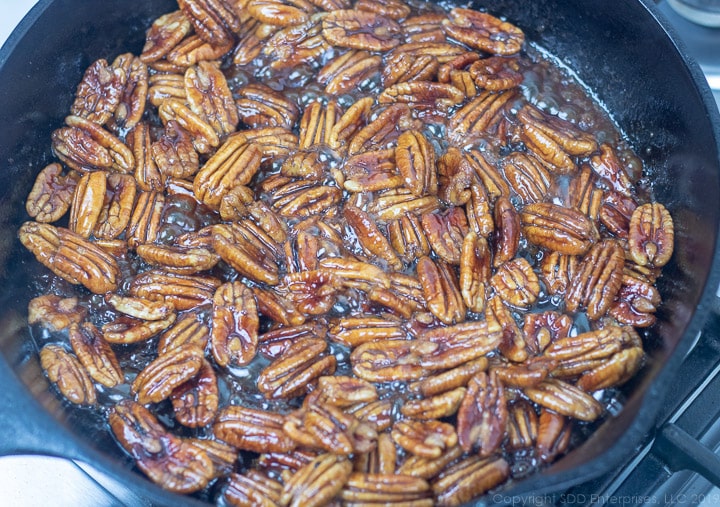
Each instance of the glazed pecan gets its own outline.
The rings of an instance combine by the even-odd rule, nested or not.
[[[336,356],[326,354],[327,344],[324,340],[315,338],[302,338],[291,345],[272,363],[261,372],[257,380],[258,389],[269,399],[292,398],[306,393],[314,387],[319,377],[334,373],[336,366]]]
[[[523,207],[520,213],[520,220],[523,231],[529,242],[537,245],[563,254],[574,255],[581,255],[587,252],[590,248],[599,238],[599,234],[594,223],[579,211],[549,203],[542,202],[530,204]]]
[[[297,105],[292,101],[265,85],[260,83],[247,85],[237,91],[236,107],[240,118],[244,124],[253,128],[264,127],[281,127],[292,129],[298,117],[299,113]]]
[[[325,92],[331,95],[338,95],[349,92],[361,86],[380,71],[382,59],[379,55],[372,55],[366,51],[352,49],[330,61],[317,73],[317,82],[325,85]]]
[[[233,31],[239,27],[239,21],[231,7],[225,4],[224,0],[179,0],[178,5],[182,11],[190,21],[199,37],[206,42],[215,46],[223,46],[233,42],[234,38]]]
[[[215,372],[212,366],[207,360],[203,360],[200,368],[195,376],[176,387],[172,392],[170,397],[177,421],[184,426],[193,428],[206,426],[214,420],[218,410],[219,398],[218,384]]]
[[[461,505],[484,493],[505,481],[510,474],[510,464],[502,457],[491,457],[483,458],[479,456],[470,456],[443,470],[433,482],[432,487],[439,506],[450,507]]]
[[[547,170],[532,156],[522,153],[517,152],[510,155],[504,159],[501,165],[504,177],[509,183],[512,189],[521,199],[524,204],[529,204],[535,202],[540,202],[544,199],[548,192],[551,184],[551,179]]]
[[[538,435],[538,416],[533,406],[522,398],[511,403],[508,410],[508,424],[507,428],[508,436],[508,440],[507,447],[511,450],[517,450],[535,447]]]
[[[60,331],[68,328],[73,324],[80,324],[85,318],[87,314],[87,308],[79,305],[79,300],[77,297],[65,298],[51,294],[46,294],[32,299],[28,305],[28,324],[32,325],[39,324],[52,331]]]
[[[187,100],[192,111],[206,120],[220,138],[235,131],[239,120],[238,108],[237,108],[225,77],[219,66],[211,62],[201,61],[197,65],[189,67],[185,73],[184,80]]]
[[[666,208],[660,203],[654,202],[641,205],[633,211],[629,226],[628,243],[631,259],[640,266],[661,267],[668,262],[672,254],[674,246],[674,227],[672,218]]]
[[[123,400],[113,407],[108,416],[108,424],[119,443],[136,461],[137,466],[154,482],[171,491],[178,493],[190,493],[204,488],[213,476],[213,463],[204,451],[188,441],[174,435],[168,431],[160,424],[152,413],[141,405],[130,400]]]
[[[271,58],[270,69],[287,69],[307,65],[316,66],[327,60],[327,56],[334,48],[322,37],[322,29],[321,20],[325,17],[325,13],[312,15],[307,22],[288,26],[279,30],[268,39],[263,48],[262,52]]]
[[[486,294],[491,274],[491,254],[486,240],[471,230],[464,238],[461,251],[459,285],[464,302],[469,310],[480,314],[485,310]]]
[[[395,152],[395,157],[398,169],[403,178],[404,185],[415,195],[420,196],[437,193],[437,183],[435,159],[435,152],[431,144],[421,132],[411,130],[403,133],[398,137],[397,146]]]
[[[252,291],[246,286],[240,282],[226,282],[215,291],[213,298],[212,323],[210,339],[211,348],[214,359],[221,366],[242,366],[248,364],[255,356],[257,352],[259,320],[255,298]]]
[[[466,204],[471,199],[471,192],[470,187],[476,180],[475,172],[464,155],[457,147],[450,146],[444,154],[440,156],[437,162],[437,167],[439,187],[439,197],[450,204],[458,206]]]
[[[449,36],[476,49],[490,53],[506,56],[518,53],[521,49],[524,42],[524,33],[517,27],[501,20],[489,14],[463,8],[453,8],[449,14],[449,19],[443,21],[443,28]]]
[[[39,222],[50,223],[57,221],[65,214],[70,207],[78,180],[70,175],[63,175],[62,166],[58,163],[52,163],[39,172],[32,188],[26,200],[26,210],[29,216]]]
[[[147,321],[127,316],[121,316],[107,323],[102,326],[103,335],[106,341],[116,344],[127,344],[141,342],[149,339],[158,333],[163,331],[173,324],[177,314],[173,313],[163,319]]]
[[[373,449],[366,453],[360,454],[353,459],[354,471],[357,472],[375,474],[395,474],[396,470],[397,454],[397,449],[389,433],[380,433],[377,438],[377,446]]]
[[[441,259],[448,263],[456,265],[460,264],[462,243],[468,231],[468,225],[466,215],[461,207],[452,207],[441,213],[426,213],[422,215],[421,222],[424,231],[430,245],[435,254]]]
[[[329,454],[322,454],[300,469],[285,483],[279,504],[284,507],[299,507],[303,506],[312,507],[321,507],[334,498],[341,490],[350,476],[352,469],[352,462],[345,457]]]
[[[479,136],[486,135],[488,131],[498,123],[507,104],[516,96],[512,89],[498,93],[493,93],[488,91],[482,92],[458,110],[448,121],[448,131],[451,140],[461,145],[465,144],[467,135],[475,135]]]
[[[322,21],[323,35],[327,41],[336,46],[372,51],[385,51],[397,46],[400,42],[399,36],[402,28],[393,20],[372,12],[357,10],[337,10],[328,14]]]
[[[592,421],[598,418],[604,411],[603,406],[591,396],[572,384],[556,379],[547,379],[534,387],[528,387],[523,390],[526,396],[532,401],[555,412],[584,421]]]
[[[516,59],[495,56],[475,61],[469,68],[469,72],[475,82],[480,88],[491,91],[500,91],[516,87],[522,83],[523,77],[518,63]]]
[[[287,275],[278,289],[281,294],[285,294],[300,312],[307,315],[321,315],[327,313],[336,301],[336,294],[340,287],[340,281],[329,270],[311,270]]]
[[[350,359],[355,375],[370,382],[383,382],[395,380],[405,381],[418,379],[426,375],[428,371],[421,363],[422,356],[426,353],[438,349],[437,345],[427,341],[418,343],[413,341],[393,339],[369,342],[363,343],[353,350]]]
[[[512,361],[519,362],[525,361],[528,356],[524,335],[517,325],[510,311],[501,298],[497,296],[493,296],[488,300],[485,313],[486,319],[491,327],[498,325],[502,328],[502,339],[498,347],[501,353],[507,358]]]
[[[442,28],[442,22],[446,17],[444,13],[429,12],[407,18],[401,24],[405,41],[409,43],[421,43],[425,42],[434,43],[441,43],[446,41],[445,33]]]
[[[271,285],[277,285],[279,281],[278,254],[278,245],[258,227],[248,221],[241,221],[231,225],[223,224],[212,227],[212,247],[221,258],[241,274],[253,280]]]
[[[190,108],[183,100],[175,98],[168,98],[163,100],[158,109],[159,116],[165,126],[172,122],[176,122],[176,124],[187,132],[192,140],[193,146],[198,153],[207,154],[220,145],[220,139],[212,126],[206,122],[204,118],[193,112]]]
[[[352,505],[359,503],[379,503],[387,505],[412,505],[420,507],[428,507],[434,504],[430,496],[430,486],[424,479],[405,475],[398,475],[378,473],[356,473],[350,475],[344,488],[339,495],[347,504]]]
[[[153,157],[161,173],[168,177],[171,176],[178,178],[189,178],[197,173],[200,166],[198,153],[196,152],[191,138],[186,130],[182,128],[178,122],[171,120],[166,123],[164,132],[157,141],[151,145],[151,149]]]
[[[343,187],[350,192],[371,192],[388,189],[394,189],[403,185],[403,178],[397,168],[395,161],[395,150],[391,149],[369,151],[354,155],[345,160],[342,169],[345,179]]]
[[[146,40],[139,58],[146,63],[154,62],[161,59],[165,56],[184,38],[191,32],[192,26],[189,20],[181,11],[177,10],[161,16],[154,21],[146,34]]]
[[[431,459],[440,457],[447,449],[457,445],[458,438],[452,425],[435,420],[416,421],[407,420],[395,422],[391,432],[393,440],[402,448],[414,455]]]
[[[446,392],[461,387],[466,386],[471,378],[478,373],[487,369],[488,365],[488,360],[484,357],[480,357],[474,360],[466,362],[459,366],[441,373],[437,373],[425,379],[410,384],[409,386],[412,391],[419,392],[425,396],[431,396]]]
[[[387,225],[388,237],[393,247],[404,262],[411,262],[416,259],[430,254],[430,245],[424,232],[419,218],[415,215],[409,214],[392,221]]]
[[[495,229],[494,210],[491,206],[487,193],[482,185],[478,184],[473,184],[470,188],[470,200],[467,204],[466,211],[469,227],[479,236],[488,239]]]
[[[377,340],[400,339],[406,338],[407,332],[403,329],[401,320],[386,316],[379,317],[369,316],[362,316],[360,317],[347,317],[339,319],[331,325],[328,331],[328,337],[333,341],[352,347],[356,347],[364,343]]]
[[[76,89],[75,100],[70,109],[71,114],[85,118],[100,125],[104,125],[110,120],[120,102],[120,97],[128,76],[122,68],[109,65],[105,59],[98,59],[86,69],[83,78]]]
[[[97,294],[102,294],[116,289],[120,279],[120,271],[115,259],[96,245],[67,229],[34,222],[25,222],[20,228],[18,235],[22,244],[35,255],[36,259],[58,276],[73,284],[82,284],[89,290]]]
[[[439,112],[443,112],[456,105],[460,104],[466,98],[462,91],[451,84],[447,83],[439,83],[431,81],[406,81],[394,84],[385,89],[378,97],[378,102],[382,104],[389,103],[405,103],[412,104],[416,107],[422,109],[429,107]]]
[[[398,83],[403,83],[413,81],[432,81],[437,74],[439,66],[437,57],[430,55],[421,55],[416,58],[407,53],[396,53],[389,58],[385,66],[382,70],[382,85],[387,88]]]
[[[490,200],[494,200],[500,197],[510,197],[510,189],[507,183],[496,166],[490,163],[486,155],[476,149],[472,149],[466,153],[467,160],[471,167],[475,172],[481,183],[484,187]]]
[[[411,109],[407,104],[401,103],[397,104],[391,104],[385,109],[372,121],[360,129],[352,137],[348,146],[348,154],[352,155],[380,147],[386,147],[390,145],[395,145],[400,132],[414,127],[412,116]],[[361,113],[363,104],[361,103],[357,105],[361,110],[353,113],[356,115]]]
[[[417,270],[418,276],[422,285],[428,309],[439,319],[446,324],[451,324],[455,322],[461,322],[465,319],[466,307],[459,289],[456,275],[453,267],[442,261],[435,262],[426,256],[418,259]]]
[[[203,362],[203,351],[192,344],[172,349],[149,364],[138,374],[132,385],[132,392],[137,395],[138,402],[142,404],[157,403],[169,397],[174,389],[192,378],[199,372]]]
[[[438,458],[432,459],[424,458],[416,456],[409,456],[397,470],[397,474],[423,478],[429,480],[435,477],[452,462],[456,460],[464,453],[458,444],[456,446],[446,451],[443,455]]]
[[[518,113],[518,118],[523,125],[525,136],[529,136],[535,147],[540,143],[546,147],[557,146],[568,155],[577,156],[584,156],[592,153],[598,148],[597,143],[591,134],[585,132],[574,124],[555,115],[551,115],[530,104],[525,104]],[[553,160],[540,157],[553,164]],[[560,165],[557,169],[563,169],[564,165]]]
[[[501,327],[494,322],[480,321],[472,321],[445,327],[439,327],[428,330],[420,334],[415,344],[424,349],[424,354],[420,361],[422,366],[432,370],[447,370],[458,366],[466,362],[474,360],[495,349],[499,344],[502,338]],[[434,348],[428,347],[425,341],[435,344]]]
[[[467,391],[458,411],[458,421],[457,425],[458,439],[460,445],[466,453],[477,447],[480,457],[488,457],[497,450],[505,436],[508,413],[503,384],[492,370],[489,375],[483,372],[479,372],[470,380]]]
[[[279,504],[281,494],[283,487],[281,483],[256,470],[251,470],[242,475],[235,473],[229,474],[229,482],[223,493],[223,499],[230,505],[234,507],[274,507]]]
[[[532,354],[539,354],[552,342],[566,337],[569,335],[573,322],[569,316],[553,311],[548,311],[540,313],[530,313],[525,316],[523,331],[525,338],[528,351]]]
[[[220,280],[207,276],[173,274],[158,270],[150,270],[139,275],[130,283],[129,294],[136,297],[151,299],[161,299],[173,304],[177,311],[184,311],[210,302],[216,289],[220,286]]]
[[[509,198],[503,196],[496,200],[494,210],[494,217],[495,229],[494,233],[495,245],[493,256],[493,266],[497,268],[505,263],[513,260],[518,250],[521,232],[521,216],[519,216]]]
[[[526,308],[533,304],[537,299],[541,291],[539,280],[532,267],[528,261],[522,257],[518,257],[505,263],[500,266],[490,280],[490,283],[500,297],[507,303],[516,307]]]
[[[96,393],[90,377],[77,358],[58,345],[47,344],[40,351],[40,364],[51,383],[55,384],[62,395],[69,401],[77,405],[94,405],[96,401]]]
[[[71,206],[68,226],[70,230],[83,237],[88,238],[95,228],[102,210],[106,195],[107,179],[107,173],[104,171],[93,171],[83,175],[78,182],[76,187]]]
[[[366,212],[354,207],[346,206],[343,211],[343,215],[354,232],[360,243],[367,252],[380,258],[387,262],[390,267],[397,270],[401,269],[403,265],[402,263],[386,238],[375,223]]]
[[[122,69],[127,78],[121,91],[120,99],[110,123],[111,128],[118,133],[128,129],[132,129],[141,121],[145,111],[149,86],[149,78],[147,65],[139,58],[130,53],[118,55],[113,63],[113,67]]]
[[[155,242],[159,233],[162,218],[162,214],[165,206],[166,200],[164,193],[155,191],[142,191],[137,194],[135,206],[128,222],[126,233],[126,237],[129,247],[133,249],[142,244],[153,243]]]
[[[64,163],[68,166],[82,172],[98,170],[109,170],[124,173],[130,172],[134,166],[134,158],[130,149],[119,139],[95,123],[78,116],[71,115],[64,120],[67,126],[52,132],[52,146],[54,154]]]
[[[617,300],[611,307],[608,313],[620,323],[637,327],[647,327],[653,325],[657,319],[654,314],[661,301],[660,291],[648,281],[639,276],[627,273],[623,275],[623,281],[617,296]]]
[[[250,0],[247,4],[248,13],[254,18],[264,23],[282,26],[291,26],[301,24],[308,20],[309,14],[313,12],[314,8],[313,4],[306,0]]]
[[[171,327],[167,328],[159,338],[157,346],[158,354],[162,355],[172,349],[190,343],[194,344],[204,351],[209,341],[210,330],[209,326],[205,321],[203,315],[195,311],[185,312],[178,317]]]
[[[400,410],[403,415],[407,417],[422,420],[436,419],[453,416],[459,408],[466,392],[466,387],[459,387],[440,394],[419,400],[411,400],[404,403]]]
[[[538,420],[538,427],[536,447],[538,458],[544,462],[551,462],[556,456],[565,452],[569,446],[571,434],[571,421],[566,417],[543,407],[541,408]]]
[[[628,197],[616,192],[610,191],[604,193],[602,203],[599,212],[599,218],[601,222],[612,234],[621,239],[628,239],[630,221],[637,204],[633,198]]]
[[[570,286],[570,282],[574,277],[578,267],[580,260],[577,256],[566,255],[555,251],[543,257],[540,263],[541,272],[541,276],[550,294],[557,295],[564,295]]]
[[[590,159],[590,166],[595,173],[609,183],[610,187],[615,191],[627,197],[631,197],[632,187],[632,183],[626,170],[613,148],[609,144],[605,143],[599,147],[600,153],[592,156]]]
[[[72,323],[68,331],[69,341],[78,359],[90,376],[96,381],[107,387],[114,387],[124,382],[124,376],[114,351],[104,339],[102,334],[91,322],[83,322],[82,324]]]
[[[295,442],[286,435],[282,428],[286,418],[278,413],[252,409],[240,406],[231,405],[221,409],[213,425],[213,432],[216,437],[238,449],[260,453],[267,452],[289,452],[295,448]]]

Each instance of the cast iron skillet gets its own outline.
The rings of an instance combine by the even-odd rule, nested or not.
[[[711,94],[696,64],[689,63],[648,0],[609,2],[602,0],[477,1],[474,7],[487,6],[524,29],[530,41],[537,41],[577,71],[582,80],[596,91],[649,169],[657,200],[666,204],[674,218],[676,230],[675,256],[659,282],[664,301],[656,326],[646,336],[648,360],[638,377],[624,388],[625,409],[601,425],[588,441],[542,472],[503,487],[502,496],[553,493],[608,471],[633,452],[651,433],[667,387],[709,311],[719,279],[718,240],[720,182],[719,119]],[[70,409],[49,390],[26,330],[26,305],[30,297],[27,278],[41,268],[16,240],[17,227],[25,220],[24,201],[38,170],[53,160],[49,151],[49,134],[61,125],[84,69],[99,57],[110,59],[125,51],[140,52],[145,29],[156,16],[175,9],[173,0],[41,0],[3,47],[0,56],[0,166],[4,180],[0,188],[0,410],[0,454],[45,454],[77,459],[90,464],[125,483],[148,504],[178,505],[182,499],[151,484],[132,464],[89,411]],[[186,499],[188,505],[200,504],[196,499]]]

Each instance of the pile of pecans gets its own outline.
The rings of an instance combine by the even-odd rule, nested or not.
[[[54,275],[49,292],[29,302],[29,324],[43,329],[40,360],[49,379],[70,403],[104,409],[114,438],[150,479],[172,492],[200,494],[231,505],[459,505],[554,459],[567,450],[573,421],[594,421],[603,415],[602,392],[628,380],[643,364],[643,342],[634,328],[653,325],[660,296],[654,284],[673,250],[673,223],[668,211],[639,188],[637,162],[619,137],[593,131],[594,121],[575,121],[543,105],[524,82],[544,62],[517,27],[485,12],[396,0],[178,0],[179,9],[154,21],[141,54],[96,61],[86,70],[65,125],[52,133],[52,150],[58,161],[42,169],[26,202],[30,220],[19,229],[20,240]]]

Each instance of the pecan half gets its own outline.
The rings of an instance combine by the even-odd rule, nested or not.
[[[478,373],[470,380],[467,391],[459,409],[457,427],[459,444],[467,453],[477,447],[480,457],[488,457],[497,450],[505,436],[505,432],[508,416],[507,405],[502,384],[492,369],[489,375],[483,372]]]
[[[402,28],[393,20],[372,12],[357,10],[337,10],[328,14],[323,20],[323,37],[333,45],[337,46],[372,51],[385,51],[397,46],[400,42],[399,36]]]
[[[463,8],[454,8],[450,11],[448,20],[443,21],[443,28],[449,36],[476,49],[490,53],[507,56],[518,53],[521,49],[524,42],[524,33],[517,27],[501,20],[489,14]]]
[[[599,234],[594,223],[579,211],[554,204],[542,202],[527,205],[520,211],[520,220],[524,234],[531,243],[563,254],[574,255],[581,255],[587,252],[590,248],[599,238]]]
[[[60,219],[70,207],[75,190],[77,180],[70,175],[63,175],[62,166],[58,163],[52,163],[39,172],[32,188],[26,200],[26,210],[29,216],[42,223],[51,223]]]
[[[102,334],[91,322],[84,322],[80,324],[73,323],[68,330],[69,341],[79,361],[94,380],[108,387],[114,387],[124,382],[124,376],[118,360],[113,350],[104,339]]]
[[[628,243],[631,259],[640,266],[661,267],[668,262],[672,254],[674,246],[674,227],[672,217],[668,211],[662,204],[654,202],[641,205],[633,211],[629,226]]]
[[[242,366],[248,364],[255,356],[257,352],[259,320],[255,298],[252,291],[246,286],[240,282],[228,282],[217,288],[213,297],[212,324],[210,339],[211,348],[214,359],[221,366]]]
[[[77,358],[59,345],[47,344],[40,351],[40,363],[50,382],[56,385],[61,394],[70,402],[79,405],[94,405],[96,401],[96,393],[90,377]]]
[[[462,322],[465,318],[466,308],[459,289],[457,280],[453,267],[442,261],[435,262],[426,256],[418,259],[417,270],[418,276],[422,285],[428,309],[439,319],[446,324],[451,324],[455,322]]]
[[[137,395],[138,402],[142,404],[157,403],[170,397],[174,389],[195,376],[199,371],[203,363],[203,351],[192,344],[172,349],[146,366],[138,375],[132,385],[132,392]]]

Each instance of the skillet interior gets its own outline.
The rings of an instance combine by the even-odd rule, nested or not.
[[[640,1],[610,3],[600,0],[563,2],[542,0],[532,2],[479,0],[474,4],[504,15],[570,67],[597,93],[649,169],[657,199],[670,209],[676,225],[676,253],[659,284],[664,299],[657,324],[647,336],[648,361],[640,376],[624,388],[625,410],[602,425],[588,441],[544,472],[507,486],[505,494],[546,493],[589,478],[612,467],[638,445],[650,429],[676,367],[701,326],[719,279],[715,254],[718,238],[720,180],[717,111],[707,111],[713,97],[705,85],[698,87],[699,69],[688,65],[646,6]],[[124,51],[140,52],[146,26],[155,16],[173,9],[172,0],[106,0],[98,3],[79,0],[42,0],[0,53],[0,156],[6,183],[0,189],[0,283],[4,289],[0,295],[0,381],[5,388],[0,395],[0,426],[8,429],[0,445],[0,452],[41,452],[81,458],[133,484],[133,489],[157,503],[177,503],[177,497],[163,492],[129,470],[133,467],[87,412],[67,409],[48,389],[25,329],[26,304],[30,296],[26,278],[38,266],[16,239],[17,226],[25,220],[24,201],[37,171],[52,160],[48,149],[50,133],[61,125],[71,103],[74,90],[85,68],[97,58],[111,58]]]

